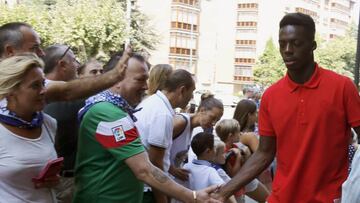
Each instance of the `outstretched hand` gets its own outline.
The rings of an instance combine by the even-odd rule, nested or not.
[[[208,187],[202,190],[196,192],[197,194],[197,198],[196,203],[221,203],[225,201],[218,200],[214,197],[216,197],[216,195],[212,193],[216,192],[219,188],[221,186],[217,185],[213,185],[213,186]]]
[[[121,81],[125,76],[125,73],[127,65],[127,63],[130,57],[131,57],[133,53],[132,54],[132,49],[130,45],[128,45],[125,49],[122,56],[118,62],[116,66],[116,68],[118,71],[121,77]]]

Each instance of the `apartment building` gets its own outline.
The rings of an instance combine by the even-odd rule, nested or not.
[[[161,37],[161,41],[157,50],[151,53],[151,61],[153,64],[162,63],[169,63],[175,68],[185,69],[194,74],[196,74],[198,59],[199,20],[200,10],[200,4],[199,0],[154,0],[150,1],[146,0],[137,0],[136,5],[140,10],[150,17],[153,23],[153,27]]]
[[[323,39],[328,40],[344,35],[354,17],[355,0],[246,0],[137,0],[137,5],[140,10],[150,17],[156,31],[163,38],[157,50],[153,51],[150,59],[153,64],[160,63],[170,63],[176,68],[183,68],[194,74],[197,80],[197,88],[230,94],[237,93],[246,85],[253,85],[253,69],[257,59],[263,52],[266,43],[271,37],[275,43],[278,37],[278,25],[280,20],[286,13],[295,12],[301,12],[312,16],[316,22],[317,32]]]

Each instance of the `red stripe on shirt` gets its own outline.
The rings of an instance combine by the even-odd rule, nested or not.
[[[119,141],[117,142],[114,136],[115,135],[105,135],[98,133],[97,132],[95,136],[97,141],[104,147],[108,149],[111,148],[117,148],[125,145],[135,140],[139,137],[138,132],[136,128],[133,128],[125,132],[125,135],[126,139],[121,141]]]

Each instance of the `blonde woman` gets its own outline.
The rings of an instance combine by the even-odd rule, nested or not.
[[[32,54],[25,54],[15,56],[5,59],[0,62],[0,99],[6,99],[7,104],[0,108],[0,195],[0,202],[5,202],[18,203],[22,202],[41,203],[51,203],[56,201],[51,188],[58,183],[58,176],[48,178],[44,182],[36,184],[32,183],[32,178],[37,176],[49,160],[57,159],[57,156],[53,144],[56,127],[56,122],[53,118],[41,112],[45,105],[45,99],[44,94],[46,90],[44,86],[43,63],[38,57]]]
[[[173,70],[172,66],[168,64],[156,64],[151,70],[149,74],[148,84],[148,88],[147,92],[148,96],[149,96],[156,93],[157,90],[162,90],[164,87],[166,79],[170,74]]]

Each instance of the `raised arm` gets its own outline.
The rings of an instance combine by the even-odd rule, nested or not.
[[[256,177],[271,163],[275,156],[276,150],[276,136],[260,136],[260,143],[258,148],[256,152],[246,161],[244,165],[234,177],[226,184],[220,189],[219,193],[215,196],[221,200],[227,199],[229,197]]]
[[[123,79],[125,74],[126,66],[128,60],[132,52],[130,47],[128,47],[114,69],[111,70],[101,75],[86,78],[82,78],[67,82],[55,81],[51,82],[47,87],[47,90],[45,94],[47,102],[62,101],[69,101],[77,99],[85,98],[93,95],[99,92],[112,86]]]
[[[189,203],[198,202],[196,203],[207,202],[219,202],[210,198],[210,193],[216,190],[216,186],[210,187],[200,191],[196,191],[196,200],[194,199],[194,195],[192,191],[176,183],[166,175],[158,168],[153,165],[149,160],[147,155],[144,151],[143,153],[138,154],[129,158],[125,160],[126,163],[136,176],[140,180],[148,184],[154,188],[171,197],[173,197],[183,202]]]

